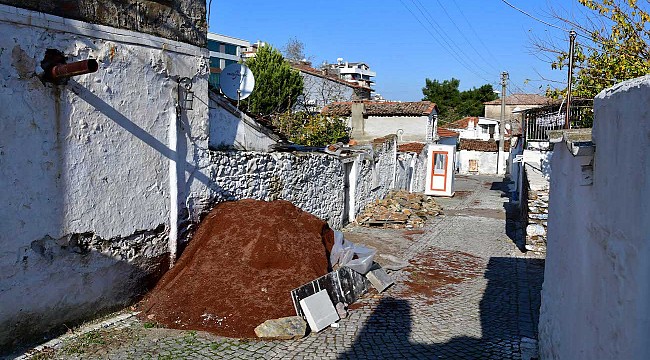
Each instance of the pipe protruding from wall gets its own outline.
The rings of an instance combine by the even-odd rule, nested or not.
[[[55,81],[74,76],[97,72],[98,68],[98,64],[97,60],[93,59],[89,59],[66,64],[60,64],[55,66],[51,68],[50,73],[50,78]]]

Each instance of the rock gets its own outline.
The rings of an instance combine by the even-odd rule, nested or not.
[[[295,339],[299,339],[305,336],[307,328],[307,324],[300,316],[292,316],[276,319],[268,320],[257,326],[254,330],[256,335],[261,338],[268,339],[279,339],[284,340]]]
[[[535,219],[538,220],[547,220],[548,218],[548,214],[529,214],[529,218]]]
[[[531,224],[526,227],[526,234],[529,236],[545,236],[546,234],[546,230],[542,225],[536,224]]]
[[[348,313],[346,307],[347,309],[347,304],[340,302],[336,304],[335,308],[340,318],[343,319],[347,317]]]

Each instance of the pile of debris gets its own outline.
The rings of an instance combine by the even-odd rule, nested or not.
[[[177,263],[159,282],[140,304],[142,321],[157,323],[171,328],[209,331],[218,335],[233,337],[256,337],[255,328],[266,320],[292,316],[297,314],[290,293],[294,289],[328,273],[331,269],[329,256],[334,244],[334,233],[325,222],[283,200],[268,202],[247,199],[219,204],[202,222],[189,245],[185,250]]]
[[[363,226],[379,226],[397,228],[414,228],[423,227],[426,220],[437,215],[442,214],[442,209],[435,201],[432,197],[419,193],[410,193],[403,190],[391,191],[384,199],[378,200],[366,206],[365,211],[357,217],[356,222]]]

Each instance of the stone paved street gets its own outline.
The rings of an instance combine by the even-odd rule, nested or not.
[[[338,328],[330,328],[297,341],[266,341],[225,339],[202,333],[153,328],[132,317],[64,341],[52,349],[38,353],[39,358],[74,359],[100,358],[105,359],[527,359],[536,358],[537,322],[544,263],[543,257],[521,253],[515,245],[517,227],[510,221],[506,227],[506,197],[501,189],[505,188],[498,177],[475,176],[457,178],[456,197],[449,199],[436,199],[443,207],[445,215],[429,220],[421,232],[403,230],[350,227],[345,231],[348,238],[377,247],[380,252],[410,261],[412,265],[391,274],[397,284],[382,294],[372,292],[351,308],[348,317],[340,321]]]

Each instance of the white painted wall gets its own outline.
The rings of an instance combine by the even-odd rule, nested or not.
[[[565,143],[556,144],[552,161],[553,173],[551,180],[547,257],[539,328],[541,358],[547,359],[650,359],[650,301],[650,212],[647,195],[650,191],[650,166],[647,159],[650,147],[650,77],[646,76],[617,85],[600,93],[594,103],[595,116],[593,138],[596,148],[593,167],[593,186],[582,186],[582,166],[590,158],[570,155]]]
[[[209,129],[209,145],[211,149],[218,149],[225,150],[230,149],[267,152],[271,145],[278,143],[280,138],[270,130],[266,128],[228,102],[217,94],[210,92]]]
[[[204,49],[139,33],[90,24],[0,5],[0,120],[0,201],[3,205],[0,217],[0,347],[65,323],[71,324],[80,319],[127,304],[141,291],[145,283],[168,265],[169,252],[175,250],[175,241],[168,242],[168,234],[174,233],[178,215],[171,210],[186,208],[186,198],[207,198],[208,177],[200,170],[209,159],[203,155],[207,149],[207,65]],[[71,62],[94,57],[100,63],[97,73],[74,77],[65,85],[44,84],[35,75],[47,48],[62,50]],[[190,77],[195,95],[194,110],[186,112],[177,120],[175,109],[178,77]]]
[[[427,136],[429,120],[429,116],[409,116],[405,117],[397,116],[387,116],[383,117],[375,116],[368,116],[364,121],[364,134],[354,139],[359,140],[369,140],[397,133],[401,128],[404,132],[399,140],[404,142],[415,141],[423,142],[427,141]],[[349,118],[348,120],[348,126],[352,126]]]
[[[462,150],[457,152],[458,158],[459,174],[497,174],[497,158],[498,156],[497,152],[486,152],[470,150]],[[469,171],[469,160],[478,160],[478,173],[472,172]],[[505,171],[506,165],[506,160],[509,154],[504,152],[500,163],[503,171]]]

